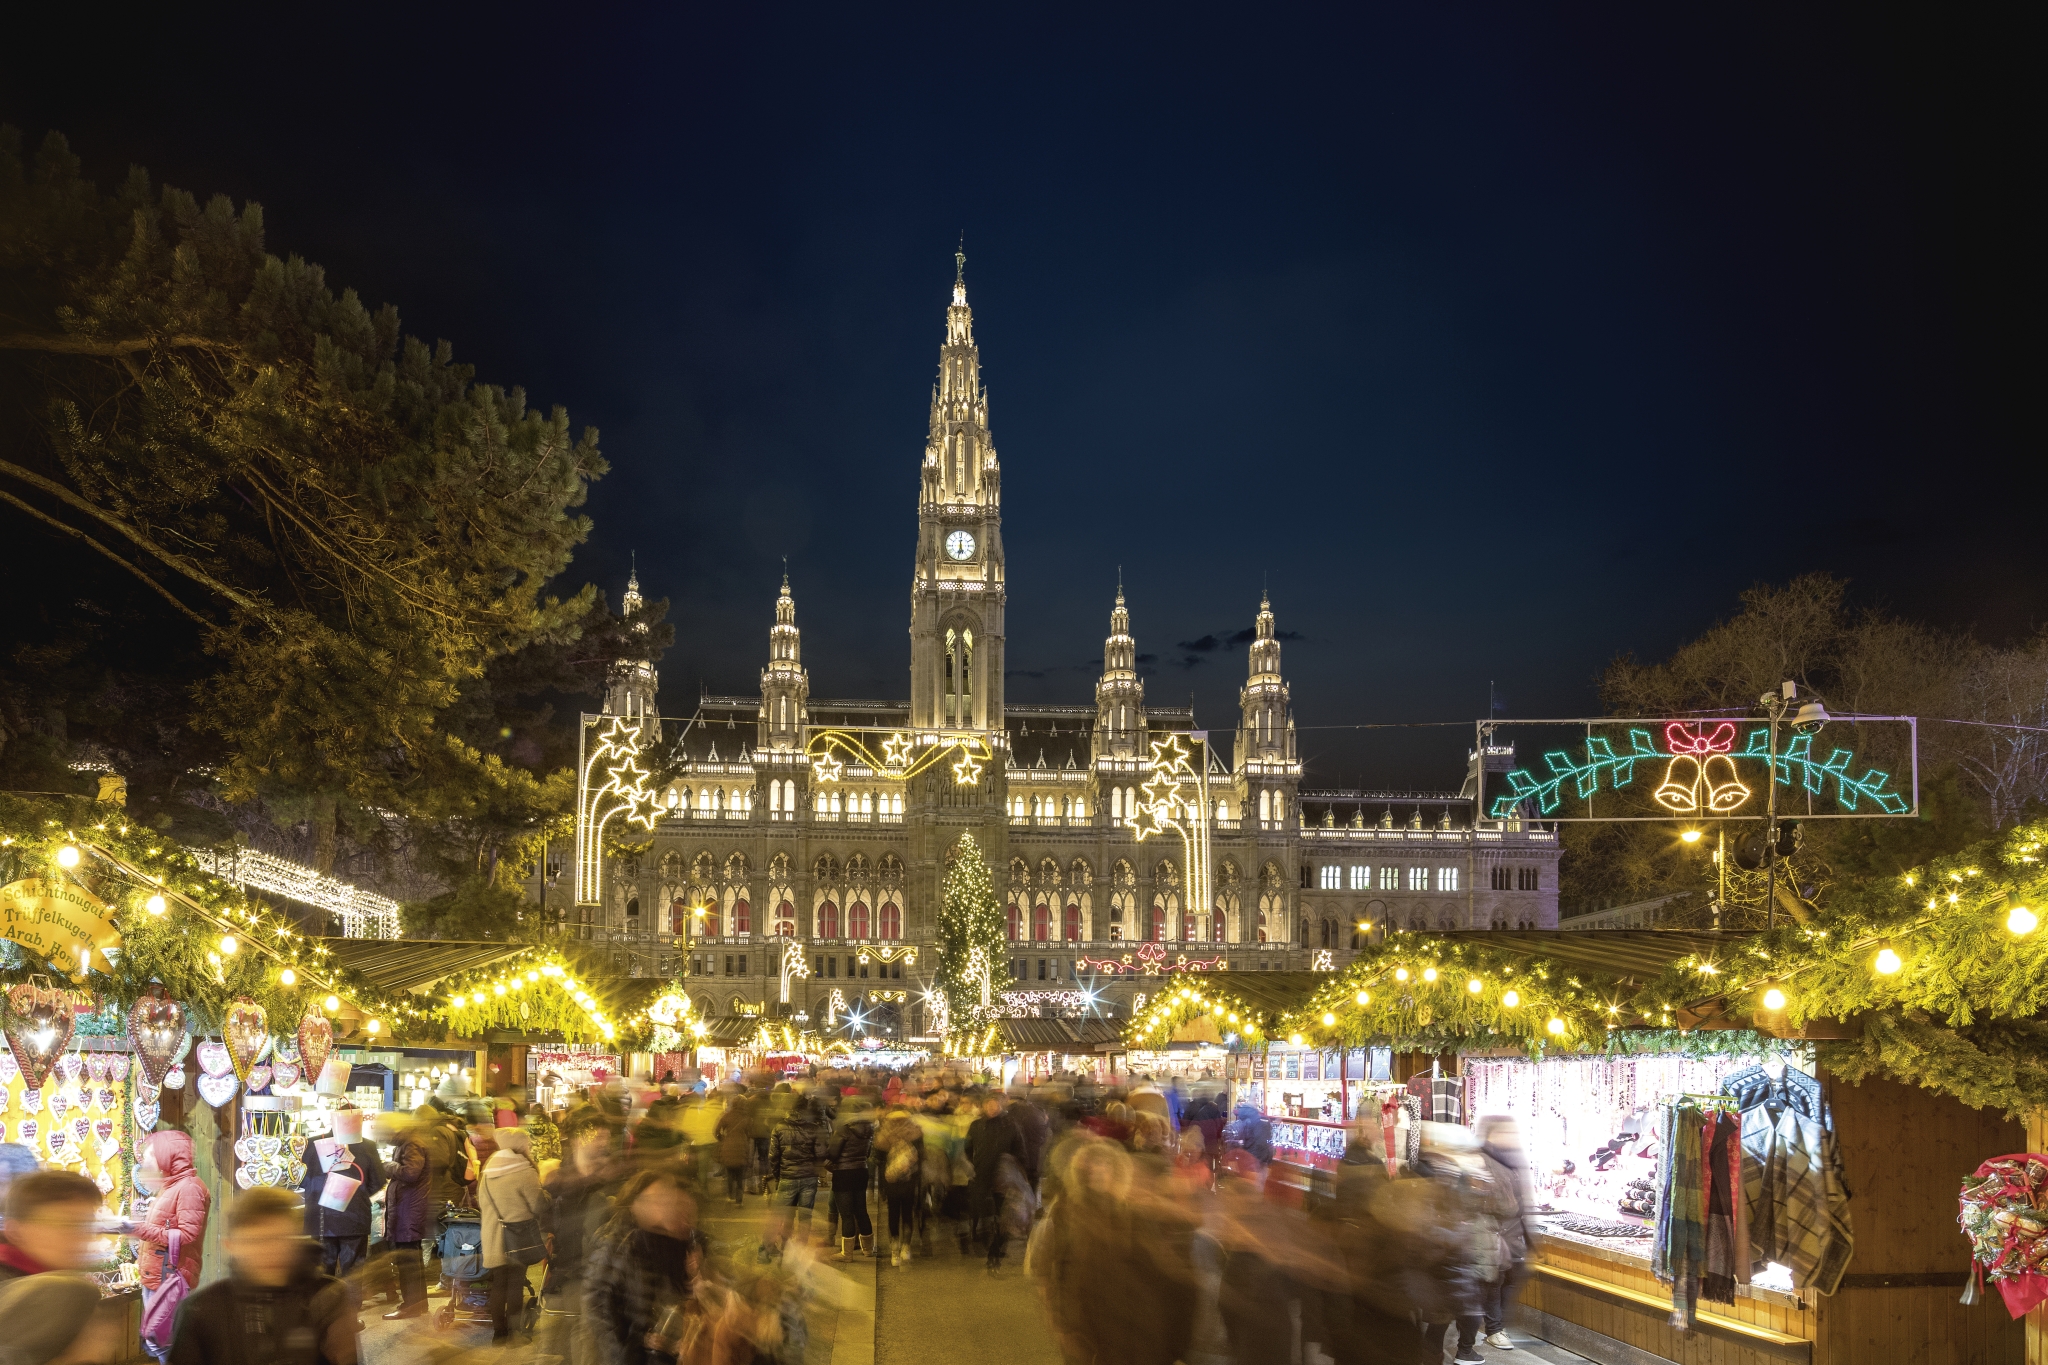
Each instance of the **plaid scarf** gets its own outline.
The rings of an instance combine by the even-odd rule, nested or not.
[[[1706,1215],[1704,1199],[1703,1113],[1689,1104],[1679,1104],[1671,1111],[1668,1185],[1663,1206],[1667,1230],[1664,1247],[1667,1270],[1658,1273],[1673,1284],[1673,1325],[1683,1331],[1694,1328],[1701,1277],[1706,1271]]]

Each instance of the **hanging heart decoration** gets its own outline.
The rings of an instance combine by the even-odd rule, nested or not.
[[[161,1083],[162,1087],[176,1091],[184,1089],[187,1081],[187,1075],[185,1067],[181,1064],[172,1067],[165,1075]]]
[[[227,1047],[222,1041],[208,1039],[197,1043],[194,1054],[204,1075],[219,1076],[229,1074],[233,1069],[233,1063]]]
[[[88,1078],[95,1083],[107,1081],[110,1073],[110,1057],[106,1054],[94,1052],[86,1057],[86,1068]]]
[[[53,1118],[61,1124],[72,1107],[70,1095],[62,1086],[50,1088],[47,1100],[49,1110]]]
[[[299,1083],[301,1076],[300,1068],[294,1063],[278,1061],[272,1064],[272,1082],[275,1094],[288,1091]]]
[[[53,1160],[62,1163],[69,1161],[71,1144],[68,1132],[61,1127],[51,1126],[45,1137],[45,1149]]]
[[[198,1093],[205,1102],[220,1109],[234,1099],[241,1089],[241,1081],[230,1073],[224,1076],[202,1075],[197,1079]]]
[[[81,1114],[73,1118],[69,1130],[76,1152],[82,1158],[92,1134],[92,1120]]]
[[[271,1083],[273,1076],[273,1069],[268,1063],[259,1063],[249,1069],[246,1081],[247,1090],[253,1094],[264,1091]]]
[[[21,1145],[33,1148],[37,1141],[40,1129],[40,1125],[38,1120],[31,1118],[22,1121],[19,1126],[18,1135],[18,1140]]]
[[[0,1052],[0,1087],[10,1086],[20,1073],[19,1069],[10,1052]]]
[[[257,1149],[255,1136],[251,1134],[237,1139],[232,1149],[238,1160],[244,1163],[253,1163],[261,1158]]]
[[[306,1012],[295,1031],[303,1074],[318,1077],[332,1051],[334,1036],[331,1023],[323,1013],[316,1009]]]
[[[78,1053],[68,1053],[58,1059],[56,1069],[62,1080],[68,1083],[77,1082],[84,1070],[84,1062]]]
[[[43,1091],[39,1088],[28,1088],[23,1091],[22,1104],[24,1109],[31,1113],[41,1108],[44,1102]]]
[[[296,1066],[302,1060],[297,1037],[290,1035],[277,1036],[273,1041],[272,1054],[272,1061]]]
[[[99,1174],[95,1179],[95,1183],[101,1190],[103,1194],[111,1194],[114,1187],[114,1182],[103,1157],[102,1166]]]
[[[103,1113],[114,1113],[118,1107],[118,1098],[115,1090],[110,1087],[103,1086],[95,1092],[97,1108]]]
[[[76,1016],[67,997],[61,992],[24,982],[6,991],[4,1034],[27,1089],[40,1089],[72,1040]]]
[[[120,1144],[114,1119],[103,1118],[95,1121],[93,1128],[98,1154],[103,1164],[119,1154]]]
[[[256,1062],[261,1063],[269,1059],[275,1039],[267,1033],[263,1037],[261,1047],[256,1057]]]
[[[237,1185],[244,1189],[253,1188],[256,1183],[252,1167],[244,1165],[238,1167],[234,1177]]]
[[[160,1106],[155,1100],[144,1098],[141,1094],[137,1094],[132,1101],[132,1109],[138,1130],[145,1135],[155,1131],[160,1115]]]
[[[247,997],[238,997],[230,1006],[224,1028],[224,1039],[236,1077],[246,1081],[253,1067],[257,1064],[268,1045],[267,1012],[262,1005]]]
[[[135,1002],[128,1014],[127,1031],[145,1076],[153,1084],[160,1084],[175,1064],[178,1055],[190,1042],[189,1022],[186,1010],[179,1002],[158,996],[144,996]]]

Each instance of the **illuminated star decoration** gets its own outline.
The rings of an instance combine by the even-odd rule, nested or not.
[[[901,768],[907,760],[910,744],[906,736],[899,732],[893,734],[881,745],[888,768]]]
[[[818,780],[824,782],[838,782],[844,767],[844,763],[828,751],[814,759],[814,771]]]
[[[626,821],[652,831],[661,817],[658,798],[645,787],[649,774],[637,761],[641,751],[639,724],[627,717],[605,717],[595,733],[596,743],[587,756],[579,779],[577,903],[596,904],[601,897],[603,829],[613,817],[623,816]],[[606,777],[600,785],[593,781],[599,771]]]
[[[964,742],[960,747],[960,758],[953,766],[953,773],[957,783],[970,786],[978,784],[982,761],[977,758]]]

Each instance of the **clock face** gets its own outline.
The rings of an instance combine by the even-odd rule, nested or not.
[[[974,555],[976,548],[976,540],[973,534],[965,530],[955,530],[946,537],[945,546],[947,553],[953,560],[960,561],[968,560]]]

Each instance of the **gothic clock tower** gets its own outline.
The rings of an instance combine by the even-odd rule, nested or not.
[[[964,253],[956,255],[956,273],[922,467],[910,632],[912,644],[911,726],[918,731],[998,730],[1003,726],[1005,568],[1000,532],[1000,470],[988,423],[988,399],[982,384],[965,288]]]

